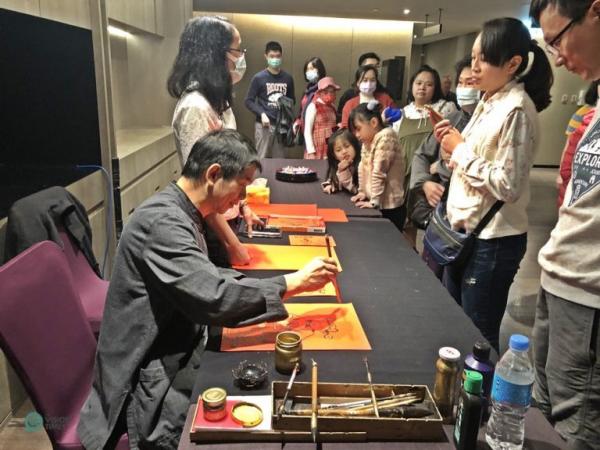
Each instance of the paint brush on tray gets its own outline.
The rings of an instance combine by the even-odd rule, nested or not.
[[[363,360],[365,364],[367,372],[367,376],[372,400],[372,404],[376,417],[380,417],[376,398],[372,382],[372,378],[369,366],[367,357],[364,357]]]
[[[318,402],[318,368],[317,364],[313,358],[312,363],[312,369],[311,404],[311,433],[314,444],[317,440],[318,429],[317,426]]]
[[[277,419],[280,419],[284,411],[285,405],[292,387],[297,373],[299,369],[299,362],[296,362],[296,363],[293,370],[288,384],[281,404],[278,410],[277,417]]]
[[[338,303],[342,303],[342,298],[337,279],[337,275],[333,278],[332,283],[335,289],[336,297]],[[331,247],[330,236],[327,234],[325,237],[326,244],[328,256],[330,258],[332,258],[332,252]]]

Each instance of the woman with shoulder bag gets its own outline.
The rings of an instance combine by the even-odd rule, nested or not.
[[[526,209],[529,201],[529,176],[540,137],[538,114],[550,104],[550,88],[553,82],[552,69],[544,52],[531,38],[528,30],[522,22],[511,17],[487,21],[472,48],[472,73],[474,85],[485,93],[462,135],[445,120],[437,124],[434,131],[441,144],[442,155],[453,170],[446,207],[447,219],[452,229],[472,233],[491,209],[502,205],[472,241],[472,249],[462,265],[446,265],[444,276],[444,284],[491,345],[499,351],[499,328],[506,306],[509,290],[526,250],[528,222]]]

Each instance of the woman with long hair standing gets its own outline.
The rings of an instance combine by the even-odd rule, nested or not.
[[[489,222],[477,236],[471,255],[461,267],[446,266],[444,277],[446,287],[494,348],[499,351],[499,328],[506,306],[509,290],[526,250],[528,222],[527,207],[530,195],[529,176],[540,137],[538,114],[550,104],[550,89],[553,82],[552,70],[544,51],[531,39],[529,31],[521,21],[513,18],[502,18],[486,22],[472,49],[472,74],[474,86],[485,93],[475,110],[471,120],[461,134],[445,120],[435,126],[436,138],[441,141],[441,151],[453,169],[447,202],[447,217],[453,229],[471,232],[498,200],[504,202]]]
[[[318,89],[317,82],[326,76],[326,68],[320,57],[311,57],[305,62],[303,71],[305,80],[307,83],[306,88],[301,100],[299,113],[293,125],[295,134],[304,135],[304,129],[306,109],[311,103],[315,94]]]
[[[169,94],[178,100],[174,113],[172,124],[176,139],[176,145],[182,166],[184,167],[192,147],[199,139],[211,131],[227,128],[236,129],[236,122],[231,108],[232,100],[232,86],[241,80],[246,69],[245,51],[241,46],[241,37],[239,32],[227,19],[220,17],[198,17],[188,22],[180,38],[179,50],[171,71],[167,84]],[[247,205],[242,202],[233,207],[223,215],[215,214],[205,218],[209,228],[208,239],[209,253],[213,262],[219,265],[240,264],[247,264],[251,258],[227,222],[241,213],[250,227],[258,219]]]

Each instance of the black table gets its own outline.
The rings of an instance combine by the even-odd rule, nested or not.
[[[372,351],[305,351],[302,359],[306,362],[313,358],[319,363],[319,380],[333,382],[366,382],[366,375],[362,357],[368,355],[374,383],[425,384],[432,388],[438,349],[443,346],[454,346],[464,355],[470,352],[474,342],[483,338],[478,330],[445,290],[393,225],[388,220],[354,217],[349,223],[328,223],[328,230],[338,243],[337,250],[343,269],[338,278],[344,301],[353,303],[372,347]],[[219,352],[220,329],[212,329],[192,398],[194,403],[202,391],[208,387],[219,386],[225,388],[230,395],[241,395],[249,391],[243,392],[234,385],[231,371],[241,360],[264,361],[269,365],[269,380],[262,388],[250,392],[257,395],[270,394],[270,381],[287,381],[289,377],[281,375],[274,370],[274,352]],[[203,444],[201,448],[220,449],[304,449],[324,448],[333,450],[358,449],[452,449],[451,437],[452,426],[445,426],[448,441],[439,443],[394,442],[330,443],[315,444],[303,443],[249,443]],[[537,409],[531,409],[526,416],[526,448],[540,450],[556,450],[564,447],[564,443]],[[189,441],[189,430],[195,405],[191,405],[178,449],[196,449],[201,447]],[[287,244],[287,234],[281,239],[252,239],[255,243]],[[251,271],[251,276],[262,278],[283,273],[272,271]],[[290,197],[278,198],[277,187],[271,193],[273,202],[293,203]],[[305,370],[297,376],[297,381],[310,381],[310,370]],[[316,203],[314,191],[312,195],[297,199],[299,203]],[[315,302],[323,299],[303,297],[289,302]],[[482,439],[478,448],[486,448]],[[272,172],[269,166],[265,173]]]
[[[322,193],[321,182],[326,179],[327,167],[327,160],[287,159],[262,159],[263,171],[259,176],[267,178],[270,189],[270,203],[288,203],[297,204],[316,203],[319,208],[338,208],[344,210],[348,217],[381,217],[380,211],[373,209],[365,209],[357,208],[350,200],[351,195],[345,191],[330,195]],[[309,167],[317,172],[318,180],[313,182],[303,183],[295,183],[283,182],[275,179],[275,170],[289,165]]]
[[[478,330],[409,246],[390,221],[378,219],[357,219],[347,223],[330,223],[327,228],[337,243],[336,248],[343,270],[338,276],[340,288],[344,301],[353,303],[373,350],[368,352],[352,351],[330,351],[304,352],[303,361],[309,361],[312,356],[319,364],[320,381],[361,382],[367,380],[362,356],[368,356],[375,381],[379,383],[418,384],[433,384],[438,349],[443,346],[454,346],[464,355],[471,351],[473,343],[483,338]],[[234,396],[241,392],[232,385],[231,370],[242,360],[263,360],[270,365],[270,380],[287,380],[286,376],[279,375],[274,369],[273,352],[219,352],[220,329],[212,329],[207,351],[203,356],[201,373],[193,394],[194,399],[207,387],[221,386]],[[285,272],[263,271],[250,271],[251,276],[262,278]],[[287,244],[287,236],[279,240],[252,240],[258,243]],[[305,371],[298,376],[298,381],[309,381],[311,374]],[[288,301],[302,303],[312,300],[306,296]],[[269,385],[253,393],[269,394]]]
[[[190,442],[188,434],[184,433],[177,450],[312,450],[316,449],[325,450],[345,450],[349,448],[360,450],[364,448],[371,450],[456,450],[452,440],[453,425],[445,425],[444,430],[447,440],[443,442],[379,442],[357,443],[324,443],[316,445],[311,443],[281,443],[265,442],[255,443],[197,444]],[[556,432],[538,409],[532,408],[527,412],[525,420],[525,437],[524,450],[561,450],[565,448],[565,443]],[[485,428],[481,427],[479,435],[477,450],[489,450],[489,446],[485,442]],[[189,410],[184,430],[189,430],[196,405],[192,405]]]

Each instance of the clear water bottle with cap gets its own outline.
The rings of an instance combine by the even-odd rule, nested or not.
[[[525,336],[516,334],[511,336],[509,343],[509,350],[505,353],[496,366],[491,395],[493,408],[492,413],[487,425],[486,440],[492,449],[511,450],[519,450],[523,448],[524,434],[524,416],[530,404],[532,387],[534,379],[534,371],[527,354],[529,346],[529,339]]]

